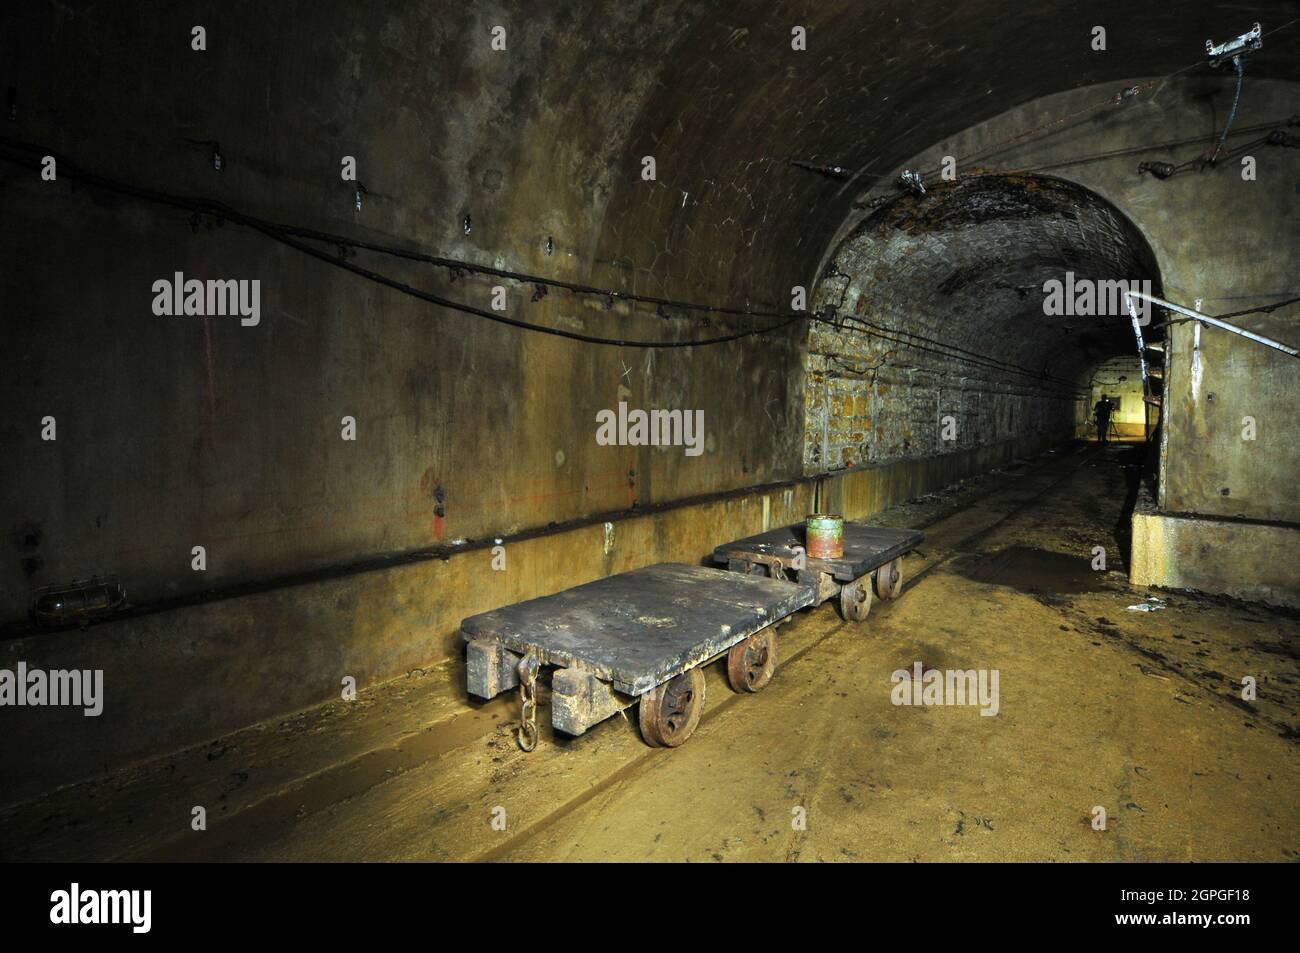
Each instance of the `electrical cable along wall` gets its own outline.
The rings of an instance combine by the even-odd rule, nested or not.
[[[792,314],[791,288],[813,288],[821,259],[869,175],[883,176],[895,197],[894,168],[938,169],[922,151],[1004,111],[1077,86],[1087,94],[953,150],[965,162],[1033,168],[1142,145],[1222,136],[1233,76],[1219,71],[1213,121],[1146,131],[1139,142],[1088,141],[1117,116],[1159,117],[1187,94],[1166,76],[1195,64],[1205,34],[1222,35],[1221,12],[1060,3],[1022,27],[1015,55],[988,57],[1006,41],[1002,7],[980,0],[962,22],[922,34],[915,23],[946,23],[951,4],[922,0],[896,12],[828,2],[798,16],[811,42],[792,50],[789,23],[763,3],[628,3],[603,10],[594,36],[573,9],[502,8],[508,48],[496,51],[478,13],[434,4],[380,19],[354,5],[324,0],[311,15],[236,2],[211,8],[204,52],[189,48],[192,12],[172,7],[16,5],[0,33],[6,151],[0,253],[14,278],[0,287],[13,367],[0,386],[16,421],[58,417],[62,443],[45,446],[25,423],[0,433],[6,457],[25,461],[2,495],[14,544],[0,571],[6,618],[23,615],[32,588],[105,571],[123,573],[137,599],[253,582],[793,478],[806,470],[937,452],[1023,431],[1053,432],[1074,371],[1044,363],[1036,334],[981,334],[967,319],[930,323],[951,301],[910,313],[901,284],[868,307]],[[596,414],[621,402],[704,411],[707,447],[700,457],[594,443]],[[151,285],[174,274],[262,281],[260,325],[151,314]],[[1265,107],[1259,84],[1297,74],[1296,56],[1270,35],[1250,61],[1224,156],[1296,110]],[[841,375],[837,422],[852,390],[851,459],[827,450],[804,412],[808,372]],[[1162,181],[1136,174],[1136,155],[1069,166],[1072,175],[1116,168],[1145,187],[1178,189],[1229,168]],[[875,374],[897,394],[916,383],[918,400],[873,416],[862,381]],[[1086,42],[1096,22],[1128,23],[1103,56]],[[849,182],[790,164],[796,153],[817,166],[868,171]],[[988,152],[998,144],[1029,147],[1079,136],[1054,154]],[[1014,311],[1022,277],[980,293]],[[211,557],[202,577],[184,559],[201,530]],[[45,155],[61,159],[57,182],[39,176]],[[1190,302],[1205,292],[1188,281],[1168,294]],[[343,417],[357,421],[357,445],[339,440]],[[357,180],[340,179],[340,157],[356,159]],[[848,338],[871,346],[858,355],[831,346]],[[955,442],[943,438],[942,417],[957,419]],[[65,67],[90,62],[109,82]],[[509,300],[500,312],[490,302],[498,285]],[[1213,275],[1228,297],[1243,290]]]

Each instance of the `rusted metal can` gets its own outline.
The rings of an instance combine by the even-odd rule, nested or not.
[[[843,556],[843,517],[835,515],[814,514],[808,517],[806,523],[806,555],[813,558],[839,558]]]

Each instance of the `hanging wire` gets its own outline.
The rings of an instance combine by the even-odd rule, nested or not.
[[[1236,81],[1233,99],[1229,114],[1224,128],[1215,147],[1213,154],[1209,158],[1209,163],[1213,164],[1217,159],[1230,130],[1237,113],[1243,81],[1244,69],[1241,56],[1237,55],[1231,60],[1236,74]]]
[[[679,348],[717,344],[775,332],[804,320],[843,329],[843,324],[835,317],[799,312],[784,312],[706,304],[622,292],[472,263],[296,226],[275,223],[243,213],[216,200],[188,198],[144,188],[91,173],[46,148],[0,137],[0,145],[32,154],[57,156],[61,174],[101,189],[243,225],[297,251],[426,302],[513,327],[600,345],[646,348]],[[708,338],[682,341],[653,341],[603,337],[533,324],[436,295],[313,246],[300,239],[315,241],[339,248],[354,248],[447,268],[569,290],[574,293],[627,300],[688,311],[778,319],[769,326]],[[854,316],[858,332],[962,362],[1041,380],[1054,380],[1050,375],[901,329],[885,328]],[[0,159],[33,168],[40,164],[0,153]]]

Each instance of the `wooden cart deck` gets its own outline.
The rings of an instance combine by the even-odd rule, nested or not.
[[[462,635],[467,642],[496,644],[516,656],[535,654],[542,663],[565,667],[577,667],[627,695],[637,696],[739,643],[751,635],[814,601],[815,587],[698,566],[665,563],[611,576],[557,593],[470,617],[462,621]],[[494,694],[511,686],[509,676],[495,682],[480,681]],[[492,696],[476,689],[471,659],[471,691],[484,697]]]
[[[820,559],[804,555],[807,569],[830,574],[837,581],[847,583],[860,578],[912,550],[924,540],[924,533],[918,530],[877,527],[846,521],[843,528],[844,556],[834,559]],[[793,568],[797,555],[805,547],[804,524],[793,524],[719,546],[714,550],[714,561],[725,564],[755,556],[778,559],[788,568]]]

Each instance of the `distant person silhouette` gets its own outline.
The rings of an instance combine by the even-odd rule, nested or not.
[[[1094,408],[1094,413],[1099,443],[1107,444],[1113,405],[1108,396],[1103,395]]]

